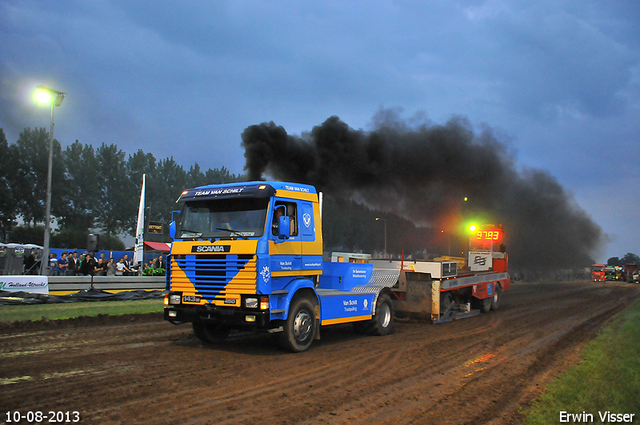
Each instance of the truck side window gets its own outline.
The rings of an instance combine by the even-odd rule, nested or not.
[[[275,204],[275,208],[273,216],[272,228],[272,232],[274,236],[279,236],[278,225],[278,218],[279,216],[278,211],[285,210],[285,214],[289,217],[290,221],[290,236],[298,236],[297,209],[297,204],[293,202],[289,202],[277,201]]]

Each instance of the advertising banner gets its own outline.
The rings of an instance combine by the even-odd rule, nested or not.
[[[48,277],[39,275],[0,275],[0,290],[16,292],[26,292],[44,294],[49,295]]]

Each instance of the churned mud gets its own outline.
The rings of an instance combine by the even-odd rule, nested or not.
[[[533,402],[548,381],[578,360],[578,351],[595,336],[606,322],[640,295],[640,284],[575,282],[570,283],[514,284],[502,299],[499,311],[438,325],[418,320],[396,322],[393,335],[382,337],[361,336],[346,325],[322,329],[322,337],[307,352],[292,354],[282,352],[268,334],[235,333],[221,346],[205,346],[193,336],[190,325],[175,326],[163,321],[160,314],[118,317],[104,317],[0,326],[0,421],[7,421],[6,412],[80,412],[81,423],[90,424],[405,424],[509,424],[522,422],[518,408]]]

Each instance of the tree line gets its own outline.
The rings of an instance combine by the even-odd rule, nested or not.
[[[53,151],[51,215],[56,218],[60,229],[52,234],[52,246],[66,246],[85,247],[87,234],[97,229],[102,233],[101,242],[119,241],[118,234],[135,234],[136,221],[143,174],[146,174],[146,222],[153,221],[168,222],[178,196],[184,188],[216,183],[223,183],[240,180],[243,176],[232,174],[224,167],[203,171],[197,163],[187,170],[172,158],[156,159],[152,153],[146,153],[140,150],[129,156],[115,144],[102,143],[98,148],[76,141],[63,150],[59,141],[53,140]],[[49,148],[49,133],[45,128],[25,129],[14,144],[8,144],[4,131],[0,127],[0,238],[5,242],[32,243],[42,244],[44,227],[36,225],[44,222]],[[15,226],[18,216],[24,220],[25,225],[20,227]],[[110,248],[104,245],[104,249],[118,249],[122,246]]]
[[[126,234],[134,236],[142,177],[146,173],[146,201],[145,222],[156,221],[167,224],[171,219],[171,211],[176,209],[175,201],[184,188],[246,180],[246,176],[233,174],[224,166],[203,171],[197,163],[186,169],[172,158],[159,159],[141,150],[129,155],[115,145],[103,143],[98,148],[76,141],[63,150],[59,142],[53,142],[52,195],[51,214],[55,217],[60,228],[52,234],[51,247],[86,248],[88,233],[96,231],[101,234],[101,248],[106,249],[124,249],[118,235]],[[386,236],[386,253],[395,257],[430,258],[441,255],[460,256],[467,243],[461,235],[447,235],[432,228],[419,226],[397,215],[378,211],[353,201],[335,198],[328,194],[324,197],[323,234],[326,251],[332,250],[380,254],[384,253]],[[9,144],[2,128],[0,128],[0,242],[10,242],[43,244],[48,158],[49,134],[45,128],[25,129],[15,144]],[[640,262],[634,254],[628,254],[621,259],[611,258],[608,263]],[[24,220],[24,226],[15,226],[18,216]],[[169,241],[165,233],[164,241]]]
[[[640,265],[640,257],[633,253],[627,253],[622,258],[616,257],[610,257],[607,261],[607,266],[624,266],[625,264],[634,263]]]
[[[129,155],[115,145],[103,143],[98,148],[76,141],[63,149],[58,140],[53,140],[52,192],[51,215],[56,218],[59,229],[52,233],[51,247],[86,248],[88,233],[96,231],[101,234],[101,249],[124,249],[118,235],[124,234],[135,235],[138,206],[143,174],[146,174],[146,201],[145,222],[155,221],[167,223],[171,220],[171,211],[176,209],[175,201],[184,188],[246,180],[246,176],[233,174],[224,166],[203,171],[197,163],[186,169],[171,158],[159,159],[141,150]],[[0,127],[0,238],[2,242],[31,243],[42,245],[43,241],[48,160],[49,133],[45,128],[23,129],[16,143],[8,144],[4,131]],[[406,255],[428,256],[443,246],[431,229],[416,226],[411,222],[394,214],[382,213],[352,201],[334,198],[329,195],[325,197],[324,235],[325,249],[376,253],[383,254],[386,222],[387,252],[398,257],[404,251]],[[24,225],[16,226],[17,217],[24,219]]]

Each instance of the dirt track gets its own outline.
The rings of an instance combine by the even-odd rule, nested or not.
[[[309,351],[298,354],[283,353],[267,334],[235,334],[222,346],[204,346],[193,337],[190,325],[173,326],[155,315],[113,318],[104,317],[0,327],[0,420],[6,420],[6,411],[79,411],[84,424],[227,424],[231,423],[294,424],[502,424],[521,423],[517,407],[528,404],[540,394],[543,385],[577,359],[577,353],[609,319],[640,295],[640,284],[579,282],[556,284],[515,284],[503,297],[500,311],[439,325],[416,321],[396,323],[396,333],[385,337],[359,336],[346,325],[322,330],[322,340],[314,343]]]

